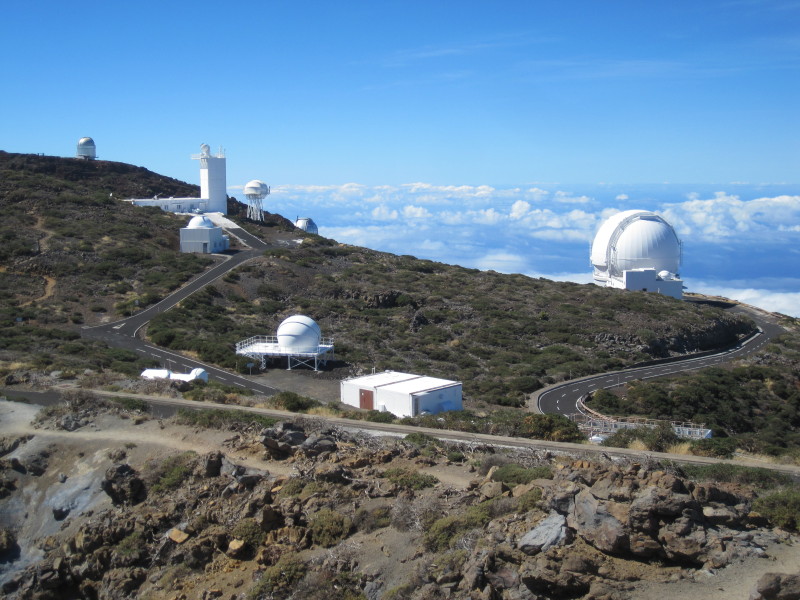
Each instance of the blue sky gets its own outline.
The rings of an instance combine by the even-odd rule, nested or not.
[[[257,177],[274,186],[267,208],[310,213],[332,237],[391,250],[384,234],[368,236],[369,231],[439,225],[426,244],[407,252],[472,266],[546,274],[583,272],[578,260],[602,214],[629,206],[657,210],[674,219],[686,245],[703,242],[702,253],[728,265],[739,249],[727,232],[741,230],[732,215],[751,215],[758,227],[746,225],[748,240],[759,239],[759,252],[735,259],[736,264],[763,261],[735,281],[777,295],[799,291],[791,279],[798,272],[800,132],[800,3],[796,0],[715,0],[648,3],[637,1],[501,1],[205,2],[47,2],[4,4],[0,40],[4,54],[0,111],[0,150],[70,156],[79,136],[93,136],[101,158],[131,163],[190,182],[197,182],[197,163],[188,159],[203,142],[226,148],[230,191]],[[504,221],[522,236],[498,240],[495,230]],[[725,227],[691,221],[716,210]],[[710,265],[697,271],[704,282],[719,276],[722,267]],[[552,217],[543,231],[534,219]],[[777,269],[781,273],[767,281],[762,273]],[[471,241],[457,246],[456,234]]]

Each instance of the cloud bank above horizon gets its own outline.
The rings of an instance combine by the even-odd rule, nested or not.
[[[436,185],[419,182],[395,186],[369,186],[356,183],[337,185],[274,185],[264,209],[290,217],[313,217],[322,235],[346,243],[473,268],[583,283],[590,283],[589,246],[600,224],[614,213],[636,207],[657,212],[673,225],[682,241],[684,252],[682,271],[688,290],[729,297],[770,310],[800,317],[800,185],[676,185],[628,186],[610,185],[564,186],[540,183],[498,187],[486,185]]]

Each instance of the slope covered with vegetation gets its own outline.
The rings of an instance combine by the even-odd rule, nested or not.
[[[407,370],[464,381],[467,399],[476,406],[521,405],[526,394],[552,381],[615,368],[661,356],[722,346],[752,329],[752,323],[711,306],[677,301],[660,295],[631,292],[474,270],[349,246],[297,232],[303,243],[272,249],[154,320],[147,331],[151,341],[178,350],[195,352],[204,360],[235,368],[234,342],[255,334],[273,334],[278,324],[290,314],[304,313],[318,321],[325,335],[336,339],[337,358],[328,375],[335,378],[376,369]],[[92,355],[90,343],[77,339],[77,327],[129,315],[150,304],[203,268],[210,258],[178,253],[178,230],[186,218],[124,204],[119,198],[155,195],[197,195],[197,188],[127,164],[1,153],[0,166],[0,238],[4,242],[2,259],[2,307],[3,370],[8,374],[14,361],[40,368],[76,368]],[[275,216],[267,226],[245,225],[268,242],[288,223]],[[117,356],[115,368],[125,369],[124,361]]]

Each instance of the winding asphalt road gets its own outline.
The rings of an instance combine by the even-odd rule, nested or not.
[[[279,390],[257,383],[249,379],[156,346],[146,343],[137,337],[137,332],[158,314],[165,311],[242,264],[262,254],[265,249],[276,247],[237,227],[226,227],[226,231],[251,249],[230,254],[222,261],[158,303],[126,319],[103,325],[83,328],[82,336],[104,341],[110,345],[135,351],[158,361],[167,368],[178,371],[204,368],[212,378],[227,384],[249,389],[258,394],[273,395]],[[568,415],[582,412],[578,405],[580,399],[599,389],[609,389],[623,385],[633,380],[644,380],[696,370],[724,363],[755,352],[785,330],[762,313],[738,304],[729,310],[746,314],[756,322],[759,328],[756,334],[737,345],[722,352],[661,361],[649,365],[575,379],[543,389],[533,396],[534,406],[542,413]]]
[[[111,323],[90,327],[83,327],[82,337],[104,341],[109,345],[134,351],[158,361],[166,368],[176,371],[188,372],[195,368],[205,369],[209,377],[228,385],[234,385],[249,389],[258,394],[273,395],[279,391],[274,388],[257,383],[236,374],[147,343],[137,337],[138,331],[157,315],[168,310],[186,298],[212,283],[233,269],[263,254],[264,250],[278,246],[268,244],[243,229],[227,227],[226,231],[237,238],[251,249],[227,254],[223,260],[156,304],[128,318]]]
[[[755,334],[735,346],[720,352],[711,354],[705,353],[701,356],[689,356],[678,359],[668,359],[649,365],[575,379],[546,388],[537,393],[533,399],[538,410],[545,414],[559,414],[565,416],[582,412],[578,405],[580,399],[599,389],[609,389],[621,386],[633,380],[645,380],[672,375],[714,366],[740,358],[759,350],[774,337],[783,333],[784,329],[757,311],[741,306],[735,306],[729,310],[747,315],[755,321],[759,328]]]

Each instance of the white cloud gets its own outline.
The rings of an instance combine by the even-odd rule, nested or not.
[[[629,199],[629,196],[626,194],[620,194],[615,197],[615,200],[620,201],[625,201]]]
[[[492,270],[504,273],[523,273],[527,266],[527,260],[525,256],[514,254],[507,252],[499,251],[490,253],[482,257],[478,258],[475,262],[477,268],[483,270]]]
[[[765,236],[767,240],[771,232],[781,231],[792,232],[800,227],[800,196],[783,196],[759,198],[744,202],[737,196],[717,191],[711,199],[700,199],[697,193],[689,194],[686,202],[665,205],[663,215],[676,229],[680,235],[696,237],[709,240],[719,240],[720,238]]]
[[[530,209],[531,205],[527,202],[523,200],[518,200],[512,205],[510,215],[511,219],[518,220],[522,218],[527,214]]]
[[[425,208],[412,205],[408,205],[403,208],[402,213],[405,218],[410,219],[420,219],[429,218],[433,215]]]
[[[777,312],[795,317],[800,317],[800,292],[784,292],[755,288],[744,288],[732,287],[710,283],[698,282],[693,285],[689,285],[689,291],[710,295],[720,296],[732,299],[761,308],[768,311]]]
[[[371,211],[371,215],[373,219],[382,221],[395,220],[398,218],[398,211],[390,209],[384,204],[380,204],[382,205],[376,207]]]
[[[553,199],[557,202],[562,203],[579,203],[584,204],[590,202],[591,198],[587,196],[583,195],[579,196],[575,196],[567,192],[561,191],[557,191],[554,195]]]
[[[495,225],[506,219],[505,215],[501,214],[493,208],[483,210],[473,211],[469,213],[472,217],[474,223],[486,225]]]

